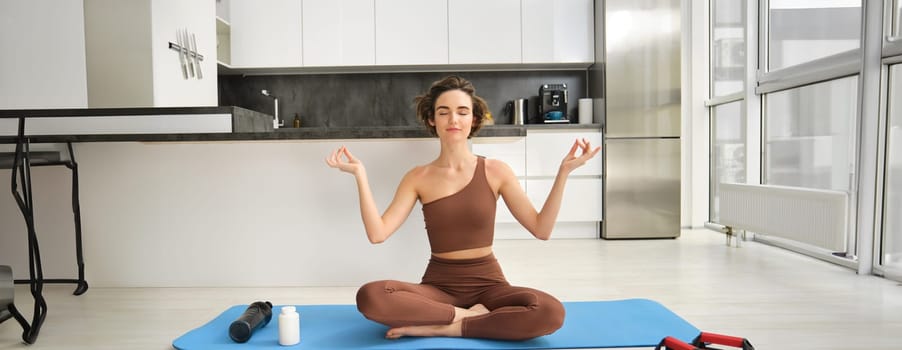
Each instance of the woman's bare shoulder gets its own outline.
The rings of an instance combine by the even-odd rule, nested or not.
[[[508,187],[507,184],[518,183],[518,180],[514,172],[510,166],[503,161],[495,159],[490,159],[486,158],[485,163],[486,178],[495,193],[496,198],[500,195],[503,188]]]
[[[493,179],[503,179],[507,178],[516,177],[512,169],[508,164],[501,160],[495,159],[485,158],[485,167],[486,173],[488,178]]]
[[[407,172],[404,177],[404,181],[409,181],[415,183],[417,183],[428,177],[431,173],[429,163],[424,165],[419,165],[414,167]]]

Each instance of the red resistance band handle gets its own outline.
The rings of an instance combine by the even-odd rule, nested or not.
[[[698,350],[698,348],[693,345],[684,342],[676,338],[668,336],[663,339],[657,346],[654,350]]]
[[[705,348],[705,344],[714,344],[725,345],[740,348],[743,350],[754,350],[754,348],[747,339],[737,337],[718,334],[702,332],[693,342],[693,345],[701,348]]]

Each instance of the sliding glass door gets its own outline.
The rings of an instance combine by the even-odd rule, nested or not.
[[[895,64],[889,68],[887,111],[888,115],[886,147],[883,228],[882,253],[880,257],[880,262],[889,274],[902,276],[902,64]]]
[[[745,87],[747,38],[746,24],[747,14],[747,2],[743,0],[711,1],[710,74],[710,99],[705,103],[709,106],[710,120],[710,148],[709,209],[708,222],[720,223],[720,183],[746,183],[746,153],[747,143]]]
[[[723,104],[712,107],[711,127],[712,133],[711,165],[712,169],[710,185],[710,222],[720,223],[720,183],[746,183],[746,120],[744,110],[744,100],[732,102]]]

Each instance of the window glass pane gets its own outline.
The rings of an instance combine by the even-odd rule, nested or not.
[[[712,2],[712,21],[713,25],[712,32],[712,78],[713,84],[712,89],[713,97],[722,96],[743,91],[746,61],[746,46],[745,35],[746,13],[746,0],[722,0]]]
[[[710,222],[719,222],[719,183],[746,183],[746,120],[744,111],[745,101],[737,101],[716,106],[712,110],[712,126],[713,146],[711,162],[712,175],[710,199]]]
[[[765,121],[766,125],[765,180],[767,184],[850,191],[850,177],[853,170],[853,138],[851,134],[855,126],[857,95],[857,75],[766,95]]]
[[[889,116],[887,140],[885,190],[883,240],[883,247],[882,262],[884,266],[902,269],[902,213],[902,173],[902,65],[895,65],[890,68],[889,93]]]
[[[842,52],[858,48],[860,40],[861,12],[861,0],[770,0],[769,15],[768,70],[774,70],[795,65]]]
[[[897,37],[902,36],[902,0],[895,0],[895,4],[893,10],[893,36]]]

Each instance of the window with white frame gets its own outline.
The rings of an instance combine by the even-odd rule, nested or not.
[[[902,0],[895,0],[892,12],[893,23],[892,28],[892,36],[897,38],[902,37]]]
[[[712,129],[711,175],[710,208],[709,218],[710,222],[719,222],[720,218],[719,211],[719,184],[724,183],[746,183],[746,134],[745,101],[741,100],[714,106],[711,111]]]
[[[902,215],[898,214],[902,212],[902,64],[896,64],[889,67],[889,97],[887,106],[888,118],[886,137],[886,151],[884,189],[883,241],[881,259],[882,265],[902,271]]]
[[[855,137],[851,134],[855,130],[857,111],[857,92],[858,76],[852,76],[772,93],[765,95],[764,123],[765,127],[765,171],[764,184],[851,191],[851,175],[854,170],[853,157]]]
[[[746,77],[747,7],[747,0],[723,0],[711,2],[710,41],[710,93],[709,108],[711,135],[709,167],[710,167],[709,187],[709,222],[719,222],[719,204],[720,182],[745,182],[746,162],[746,142],[744,97]]]
[[[769,0],[768,17],[767,69],[771,71],[800,64],[860,47],[861,19],[861,0]]]
[[[711,92],[712,96],[725,96],[743,91],[745,82],[746,52],[746,0],[723,0],[711,2],[712,23],[711,38],[711,77],[712,83]]]

